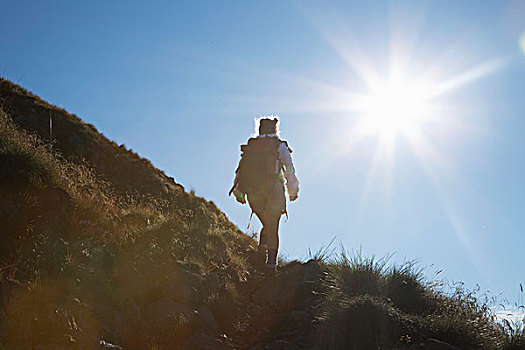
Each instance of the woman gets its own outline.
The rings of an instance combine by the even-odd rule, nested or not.
[[[279,239],[278,232],[281,215],[286,213],[285,182],[290,201],[296,200],[298,196],[299,186],[291,156],[292,151],[288,146],[287,142],[279,139],[279,118],[273,117],[264,117],[256,120],[256,136],[249,139],[247,145],[241,146],[242,156],[237,170],[233,188],[230,192],[234,194],[238,202],[245,204],[247,196],[250,207],[262,223],[258,251],[264,256],[266,268],[275,270],[277,265],[277,257],[279,246]]]

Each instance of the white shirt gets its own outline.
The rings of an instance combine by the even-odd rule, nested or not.
[[[278,150],[279,154],[279,161],[283,164],[284,168],[284,173],[286,180],[286,185],[289,195],[289,196],[293,197],[297,196],[299,189],[299,182],[295,174],[295,170],[292,159],[290,150],[285,143],[281,142]],[[270,137],[279,137],[275,134],[263,134],[257,136],[257,138]]]

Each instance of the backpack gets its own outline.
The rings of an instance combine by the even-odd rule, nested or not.
[[[238,175],[236,185],[238,190],[249,195],[256,193],[263,193],[271,189],[275,182],[279,180],[279,174],[282,166],[279,160],[279,146],[282,141],[275,137],[262,137],[258,138],[250,138],[247,144],[241,146],[241,159],[238,167],[236,171]]]

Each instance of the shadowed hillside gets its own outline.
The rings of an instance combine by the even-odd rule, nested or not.
[[[427,282],[413,264],[387,266],[386,261],[344,254],[329,259],[321,253],[306,262],[282,262],[276,275],[269,275],[259,271],[255,253],[256,241],[239,230],[214,204],[187,192],[148,161],[108,140],[93,127],[63,110],[49,104],[9,81],[2,79],[0,83],[0,337],[0,349],[374,349],[525,349],[522,334],[495,322],[486,304],[477,300],[475,294],[456,288],[441,293],[440,284]],[[49,124],[50,116],[53,122],[52,135]]]
[[[173,178],[167,176],[161,171],[153,167],[149,160],[140,157],[135,153],[109,140],[96,129],[93,125],[85,123],[77,117],[60,108],[51,105],[17,85],[5,79],[0,79],[0,104],[18,126],[30,132],[35,132],[43,141],[53,141],[54,149],[61,153],[65,158],[77,164],[86,161],[120,193],[135,192],[170,198],[181,194],[182,190],[181,186],[175,183]],[[52,128],[50,128],[50,119],[52,119]]]

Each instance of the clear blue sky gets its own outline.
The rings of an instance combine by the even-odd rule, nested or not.
[[[43,1],[4,0],[1,5],[0,68],[4,76],[95,125],[106,136],[133,149],[197,194],[215,202],[241,230],[246,227],[250,211],[227,196],[239,156],[239,146],[253,133],[253,118],[267,113],[281,116],[282,137],[290,142],[301,186],[300,199],[289,206],[290,219],[281,226],[281,253],[290,258],[305,258],[309,248],[315,251],[335,238],[349,250],[361,248],[366,255],[395,254],[394,261],[417,259],[430,275],[441,268],[445,278],[505,294],[511,302],[517,300],[519,282],[525,282],[521,258],[525,245],[525,44],[520,48],[520,38],[525,32],[525,3],[521,1],[354,1],[197,1],[133,2]],[[388,82],[394,70],[407,80],[422,80],[417,90],[434,94],[425,100],[433,119],[385,126],[383,118],[365,135],[359,133],[369,109],[356,108],[356,97],[376,94],[371,86]],[[397,96],[382,111],[386,114],[399,107]],[[394,129],[395,143],[389,141],[383,130]],[[387,90],[398,96],[396,88]]]

